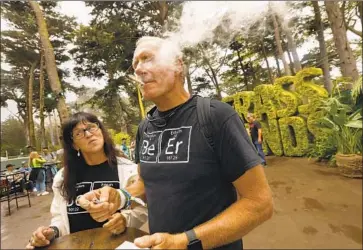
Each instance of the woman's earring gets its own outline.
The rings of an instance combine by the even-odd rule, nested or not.
[[[77,156],[80,157],[80,150],[78,148],[78,151]]]

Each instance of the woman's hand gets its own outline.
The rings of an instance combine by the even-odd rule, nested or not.
[[[30,240],[27,246],[26,245],[26,249],[34,249],[34,247],[41,247],[49,245],[51,240],[54,238],[54,231],[52,228],[41,226],[43,227],[39,227],[36,231],[34,231]]]
[[[120,213],[115,213],[110,217],[108,222],[103,225],[103,227],[107,229],[109,231],[114,234],[120,234],[124,232],[126,228],[126,218]]]
[[[78,203],[81,207],[89,212],[92,218],[98,222],[103,222],[112,217],[113,214],[117,211],[121,204],[122,199],[117,189],[107,186],[102,187],[102,188],[91,191],[79,196]],[[95,199],[99,200],[103,203],[96,204],[92,201]],[[124,202],[125,201],[126,197],[123,197]]]

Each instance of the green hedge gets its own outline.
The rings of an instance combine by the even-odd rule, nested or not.
[[[279,123],[284,154],[284,155],[289,156],[303,156],[307,151],[309,147],[308,137],[308,133],[306,124],[305,120],[301,117],[295,116],[290,117],[284,117],[279,119]]]
[[[322,75],[322,70],[318,68],[305,68],[297,73],[296,76],[287,76],[276,79],[273,85],[264,84],[255,87],[254,91],[245,91],[237,93],[234,95],[222,99],[233,106],[240,116],[245,118],[247,113],[253,109],[253,112],[261,123],[263,131],[264,143],[264,150],[269,151],[278,156],[284,155],[289,156],[302,156],[312,149],[321,152],[325,150],[331,150],[332,145],[329,139],[332,135],[331,130],[320,128],[317,125],[318,118],[324,115],[319,109],[324,99],[328,98],[328,92],[321,86],[314,83],[313,78],[318,77]]]
[[[318,76],[322,76],[322,70],[317,68],[307,68],[298,72],[295,77],[296,92],[303,97],[307,98],[308,103],[298,106],[298,110],[300,114],[308,114],[313,112],[322,105],[322,101],[328,97],[328,92],[322,87],[315,84],[311,79]]]
[[[275,90],[273,85],[260,85],[256,87],[255,88],[254,90],[255,94],[253,99],[254,107],[254,112],[257,118],[258,119],[262,120],[262,114],[266,114],[269,120],[270,119],[275,119],[277,118],[276,113],[277,109],[276,108],[276,104],[274,99],[275,95]]]
[[[264,143],[263,147],[265,152],[269,152],[271,151],[274,155],[281,156],[283,155],[283,149],[281,141],[280,132],[280,131],[277,119],[266,119],[260,121],[261,123],[263,134],[263,139]]]
[[[294,81],[295,77],[291,76],[285,76],[287,77],[283,77],[276,79],[274,85],[275,91],[274,95],[278,101],[278,105],[277,116],[279,118],[292,116],[296,114],[298,106],[301,102],[300,98],[294,93],[285,89],[284,88],[284,87],[289,88],[294,85]]]

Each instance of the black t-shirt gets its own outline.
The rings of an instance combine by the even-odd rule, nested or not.
[[[215,100],[211,101],[211,117],[215,127],[215,134],[213,138],[215,145],[216,152],[210,147],[200,130],[197,117],[196,108],[197,97],[193,97],[187,102],[171,110],[164,112],[155,111],[151,120],[157,116],[166,117],[166,126],[158,128],[153,121],[147,121],[147,127],[144,133],[138,133],[135,152],[136,162],[140,164],[140,172],[145,184],[145,189],[149,212],[149,225],[151,233],[159,232],[180,233],[191,229],[213,218],[236,201],[236,191],[232,183],[249,169],[261,163],[260,159],[246,132],[242,121],[230,105]],[[239,240],[227,246],[223,246],[222,249],[241,249],[243,241]]]
[[[118,172],[116,166],[114,169],[110,167],[107,161],[101,164],[92,166],[83,165],[77,175],[76,194],[78,196],[95,189],[98,189],[106,185],[119,189],[120,185],[118,176]],[[107,223],[107,219],[105,222],[98,222],[93,219],[88,212],[79,206],[73,201],[71,204],[67,203],[67,210],[70,226],[70,233],[74,233],[80,231],[95,228],[102,227],[104,223]]]
[[[261,129],[261,125],[260,122],[259,122],[255,120],[251,123],[249,123],[250,132],[251,138],[253,143],[256,143],[258,140],[258,129]]]

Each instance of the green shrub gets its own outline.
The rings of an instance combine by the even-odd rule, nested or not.
[[[274,103],[274,98],[275,94],[273,85],[260,85],[256,87],[255,88],[254,90],[255,94],[253,99],[254,107],[254,115],[255,113],[257,119],[262,120],[262,114],[266,114],[269,120],[270,119],[275,119],[277,118],[276,111],[276,106]]]
[[[296,94],[292,92],[285,89],[283,88],[289,88],[289,86],[294,84],[294,81],[295,77],[291,76],[287,76],[276,79],[274,85],[275,94],[274,95],[278,101],[278,104],[277,117],[281,118],[282,117],[286,117],[291,116],[296,114],[298,106],[301,102]]]
[[[318,76],[322,76],[322,70],[317,68],[306,68],[296,73],[295,79],[296,91],[303,97],[307,98],[308,102],[309,103],[301,105],[297,108],[300,114],[309,114],[315,112],[323,103],[324,99],[328,98],[328,94],[327,90],[320,86],[315,84],[311,79]]]
[[[245,92],[240,92],[235,94],[234,97],[234,107],[236,111],[240,116],[242,119],[243,117],[245,121],[247,121],[246,116],[247,118],[247,113],[251,110],[251,106],[253,106],[253,102],[254,94],[256,94],[252,91],[243,91]]]
[[[270,150],[274,155],[281,156],[283,155],[283,151],[280,134],[280,131],[277,119],[269,119],[267,116],[267,119],[260,120],[261,126],[262,126],[264,146],[264,150],[267,154]]]
[[[307,134],[307,129],[305,120],[301,117],[294,116],[292,117],[286,117],[279,119],[279,123],[284,154],[284,155],[289,156],[303,156],[306,152],[309,146]]]

